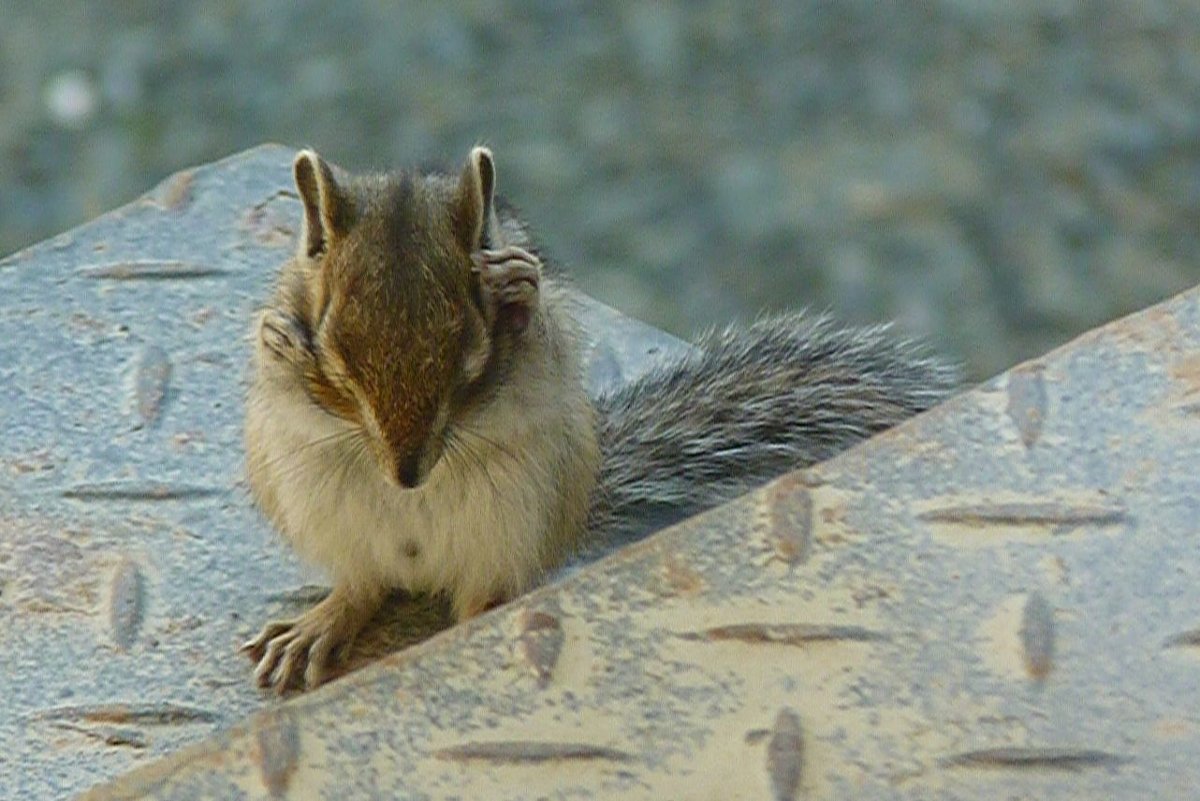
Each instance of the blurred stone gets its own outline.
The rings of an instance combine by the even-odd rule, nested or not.
[[[94,82],[89,74],[81,70],[70,70],[56,74],[51,79],[44,90],[44,101],[47,113],[56,124],[69,129],[81,129],[94,117],[99,107],[99,96]]]
[[[640,67],[648,79],[677,79],[687,67],[684,58],[686,54],[681,27],[682,9],[663,3],[650,4],[631,4],[626,17],[626,32]]]

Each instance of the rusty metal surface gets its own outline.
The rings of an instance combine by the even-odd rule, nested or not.
[[[232,646],[266,614],[305,600],[298,571],[266,539],[238,485],[236,412],[241,346],[233,343],[278,252],[229,227],[284,183],[286,152],[267,149],[195,174],[197,203],[224,183],[248,188],[218,219],[203,259],[164,249],[165,264],[117,268],[79,260],[97,241],[83,228],[58,262],[54,243],[0,269],[4,292],[4,425],[40,445],[0,445],[17,490],[3,498],[3,540],[17,544],[0,559],[0,690],[6,699],[0,735],[18,745],[0,757],[2,796],[47,797],[45,787],[84,787],[182,743],[212,736],[89,792],[90,799],[311,798],[626,798],[1185,799],[1200,785],[1200,470],[1200,289],[1086,335],[826,464],[781,479],[756,493],[651,538],[510,605],[286,703],[257,696]],[[101,324],[92,334],[63,334],[70,312],[32,329],[45,338],[37,361],[10,335],[42,312],[11,271],[84,304]],[[106,224],[147,262],[176,210],[137,207]],[[614,381],[638,367],[615,335],[592,375]],[[195,303],[216,305],[223,327],[212,335],[193,323]],[[101,270],[159,276],[141,281],[92,275]],[[112,387],[72,375],[114,375]],[[203,302],[198,286],[226,281]]]
[[[178,173],[142,199],[71,232],[0,262],[0,640],[0,799],[49,799],[73,794],[232,725],[248,714],[272,703],[251,686],[249,662],[235,650],[264,620],[307,607],[320,592],[252,510],[243,481],[240,437],[247,322],[293,243],[301,209],[290,188],[291,150],[269,145],[213,165]],[[597,340],[590,367],[593,387],[630,378],[654,354],[682,343],[582,298],[582,312]],[[444,610],[426,603],[399,603],[353,655],[352,667],[427,635],[445,623]],[[265,753],[287,752],[287,739],[265,741]]]

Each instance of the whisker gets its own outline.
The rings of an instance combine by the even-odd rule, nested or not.
[[[346,450],[344,446],[356,446],[362,438],[360,430],[354,429],[347,429],[308,442],[274,458],[266,463],[265,467],[274,469],[276,477],[280,479],[288,479],[309,465],[309,461],[297,459],[299,455],[313,448],[325,446],[331,451],[334,458],[339,458]]]
[[[482,475],[489,483],[494,493],[499,493],[499,488],[491,471],[487,469],[486,463],[482,455],[459,436],[459,432],[448,432],[448,443],[451,443],[452,450],[455,457],[466,463],[466,467],[473,468],[473,472]]]
[[[526,473],[532,471],[537,472],[539,480],[547,484],[553,483],[552,467],[549,463],[539,460],[526,459],[523,462],[514,450],[498,441],[469,428],[462,428],[458,430],[464,432],[489,445],[510,459],[515,462],[521,461],[521,470]]]
[[[332,433],[304,443],[294,449],[278,455],[264,463],[262,468],[274,468],[278,463],[295,457],[308,449],[334,443],[343,438],[348,439],[358,436],[360,432],[356,429],[350,428]]]
[[[464,434],[472,436],[499,451],[514,461],[518,460],[516,454],[507,447],[499,442],[469,427],[459,427],[454,430],[455,435]]]

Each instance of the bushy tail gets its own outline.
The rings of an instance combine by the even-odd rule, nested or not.
[[[734,497],[790,469],[811,465],[940,402],[956,388],[958,371],[927,355],[918,345],[897,338],[887,325],[855,330],[835,327],[827,318],[790,314],[763,318],[747,328],[730,328],[703,336],[692,354],[656,367],[636,381],[598,399],[602,463],[599,487],[591,515],[591,530],[610,542],[633,538]]]

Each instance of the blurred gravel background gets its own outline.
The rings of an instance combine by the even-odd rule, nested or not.
[[[312,146],[348,168],[380,168],[414,162],[459,162],[476,141],[496,149],[502,191],[523,208],[553,255],[566,263],[586,292],[680,335],[767,308],[813,305],[854,321],[897,319],[905,330],[929,335],[982,378],[1085,329],[1200,282],[1200,6],[1188,0],[837,2],[459,2],[44,2],[0,0],[0,254],[13,251],[131,199],[171,172],[266,141]]]

